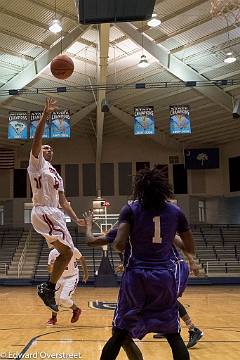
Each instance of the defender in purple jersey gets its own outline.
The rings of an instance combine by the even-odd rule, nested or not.
[[[186,218],[179,208],[166,202],[170,195],[170,190],[166,178],[162,176],[161,171],[155,168],[153,170],[145,169],[139,172],[135,177],[134,194],[134,202],[125,206],[120,213],[118,233],[114,243],[116,250],[121,251],[126,250],[129,255],[125,267],[120,289],[116,314],[114,321],[114,334],[105,345],[102,352],[101,360],[115,360],[124,341],[127,336],[140,339],[150,332],[160,332],[165,334],[173,353],[174,360],[189,360],[189,353],[180,335],[177,301],[177,287],[174,272],[174,268],[171,258],[171,250],[176,231],[180,236],[187,252],[194,255],[194,246],[192,236]]]
[[[174,243],[172,247],[171,258],[175,265],[175,276],[177,287],[178,297],[181,297],[186,287],[189,271],[197,277],[199,274],[199,268],[193,257],[186,252],[182,240],[177,234],[174,239]],[[86,225],[86,236],[88,245],[94,247],[113,243],[116,237],[118,228],[114,227],[105,234],[95,236],[92,231],[93,221],[93,215],[91,211],[84,213]],[[190,348],[197,344],[203,335],[203,332],[194,325],[184,305],[177,301],[179,315],[182,320],[189,329],[189,340],[186,348]],[[143,360],[140,350],[134,342],[134,341],[129,338],[127,342],[123,344],[123,348],[127,354],[129,360]],[[184,260],[178,251],[177,248],[181,249],[188,261],[189,266]],[[165,338],[163,334],[157,333],[153,337],[157,339]],[[121,265],[115,270],[123,272],[125,266]],[[124,262],[122,253],[119,254],[122,264]]]

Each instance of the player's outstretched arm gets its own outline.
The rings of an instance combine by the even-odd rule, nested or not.
[[[86,283],[89,277],[87,266],[86,261],[84,256],[82,256],[79,260],[80,263],[82,267],[83,271],[83,282]]]
[[[32,153],[37,159],[40,152],[42,144],[42,138],[45,126],[46,121],[49,115],[55,110],[56,106],[56,102],[55,100],[51,98],[47,98],[46,100],[46,104],[42,115],[40,119],[37,127],[36,130],[32,145]]]
[[[67,200],[63,191],[60,191],[58,192],[59,196],[59,203],[62,208],[67,215],[79,226],[85,226],[85,224],[83,220],[78,218],[76,214],[72,208],[70,204]]]
[[[127,243],[129,236],[130,231],[130,227],[129,223],[120,223],[118,229],[118,230],[116,238],[113,243],[113,247],[116,251],[123,252]]]
[[[187,252],[185,248],[184,243],[180,237],[181,236],[175,235],[174,244],[175,245],[182,250],[182,251],[187,259],[189,263],[190,272],[194,274],[195,276],[199,276],[199,267],[194,257],[194,256]]]
[[[94,236],[92,232],[93,218],[93,216],[92,211],[88,211],[83,214],[85,221],[86,228],[86,232],[87,244],[94,247],[96,246],[100,246],[108,244],[109,242],[106,237],[105,235]]]
[[[187,230],[187,231],[179,233],[179,235],[183,243],[184,249],[182,249],[191,255],[195,256],[195,251],[194,242],[191,230]]]
[[[48,273],[51,274],[53,269],[53,265],[52,264],[48,264]]]

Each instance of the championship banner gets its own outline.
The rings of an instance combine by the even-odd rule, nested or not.
[[[170,133],[173,134],[191,134],[190,110],[190,107],[187,105],[171,105],[170,108]]]
[[[154,107],[152,106],[148,106],[144,107],[135,107],[134,110],[134,135],[154,135],[155,133],[155,126],[154,111]]]
[[[30,114],[30,138],[33,138],[35,135],[36,129],[37,127],[42,114],[42,112],[40,111],[31,111]],[[50,127],[48,122],[46,122],[44,132],[42,137],[45,138],[49,138],[50,136]]]
[[[27,139],[28,135],[28,113],[23,111],[18,111],[20,112],[9,112],[9,116],[8,133],[8,139]]]
[[[51,138],[70,138],[71,131],[70,120],[70,114],[69,110],[60,110],[52,113],[51,118]]]

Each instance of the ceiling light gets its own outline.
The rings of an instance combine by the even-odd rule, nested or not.
[[[57,19],[53,19],[52,22],[49,27],[49,30],[54,33],[58,33],[62,31],[62,27],[60,21]]]
[[[228,52],[226,55],[226,59],[225,57],[224,62],[228,64],[233,63],[237,60],[235,56],[234,56],[232,52]]]
[[[138,64],[138,67],[143,68],[145,68],[149,66],[150,65],[145,55],[142,55],[140,60]]]
[[[157,19],[157,14],[153,14],[151,19],[147,22],[147,25],[151,27],[156,27],[160,25],[161,24],[161,20]]]

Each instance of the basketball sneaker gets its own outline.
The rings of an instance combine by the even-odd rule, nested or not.
[[[157,339],[161,339],[165,337],[163,334],[159,333],[156,334],[155,335],[154,333],[153,338]]]
[[[37,286],[37,291],[38,295],[42,300],[46,306],[55,312],[58,312],[58,307],[55,300],[55,290],[50,288],[49,288],[47,283],[43,283]]]
[[[187,348],[190,348],[197,344],[198,341],[202,338],[203,334],[203,332],[199,329],[195,327],[191,330],[189,330],[189,341],[187,345]]]
[[[53,317],[51,318],[47,321],[47,325],[50,326],[56,325],[57,321],[57,317]]]
[[[74,323],[78,321],[79,317],[81,314],[81,310],[82,309],[78,308],[74,310],[73,311],[72,317],[71,319],[71,323]]]

